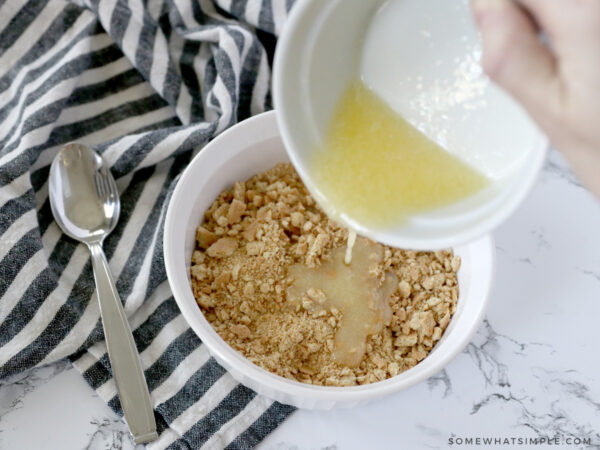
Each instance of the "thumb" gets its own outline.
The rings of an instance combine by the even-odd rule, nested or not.
[[[560,105],[560,86],[556,62],[552,52],[539,40],[537,27],[525,11],[513,0],[471,0],[474,17],[481,33],[482,43],[482,65],[486,73],[526,108],[533,117],[542,123],[559,111]]]

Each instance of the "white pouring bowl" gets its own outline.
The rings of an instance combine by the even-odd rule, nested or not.
[[[451,153],[492,179],[491,187],[465,200],[446,207],[415,215],[401,225],[378,229],[368,228],[339,211],[339,221],[360,234],[396,247],[422,249],[451,247],[473,240],[491,231],[513,213],[531,189],[542,167],[548,145],[546,138],[518,105],[490,82],[482,72],[479,63],[480,49],[479,36],[472,21],[468,0],[297,0],[276,49],[273,79],[273,97],[281,134],[289,156],[304,183],[322,208],[330,213],[335,212],[313,179],[310,168],[313,152],[318,151],[335,107],[348,84],[358,77],[392,108],[431,139]]]
[[[302,408],[323,409],[338,407],[352,407],[405,389],[437,373],[466,346],[482,321],[492,283],[495,255],[492,239],[488,236],[456,248],[455,252],[462,257],[462,266],[458,275],[459,291],[458,308],[442,338],[429,355],[416,366],[390,379],[372,384],[354,387],[330,387],[314,386],[286,379],[269,372],[253,364],[232,348],[218,335],[204,316],[196,302],[191,289],[190,272],[191,255],[195,247],[195,230],[203,221],[204,213],[222,191],[233,186],[234,181],[245,180],[281,162],[289,161],[279,134],[274,112],[267,112],[239,123],[210,142],[190,163],[179,180],[169,203],[164,230],[164,261],[172,292],[183,315],[212,355],[236,380],[259,393],[277,401]]]

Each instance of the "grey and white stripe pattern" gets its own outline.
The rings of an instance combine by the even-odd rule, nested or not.
[[[0,0],[0,378],[68,356],[98,394],[118,413],[120,406],[108,363],[87,249],[63,235],[51,217],[47,181],[51,161],[61,146],[74,139],[95,148],[109,164],[119,187],[123,210],[117,227],[105,242],[105,251],[135,335],[154,404],[161,437],[148,448],[252,448],[293,411],[290,407],[274,403],[241,386],[214,361],[182,317],[169,290],[162,257],[163,222],[169,195],[180,173],[193,156],[211,137],[242,119],[270,108],[270,64],[276,37],[280,32],[294,0],[4,0]]]

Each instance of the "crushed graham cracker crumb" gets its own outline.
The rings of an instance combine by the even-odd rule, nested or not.
[[[457,272],[460,267],[460,258],[450,250],[431,252],[402,250],[383,246],[382,270],[394,273],[399,284],[389,300],[393,315],[382,331],[367,338],[365,355],[358,366],[350,368],[336,362],[334,355],[334,338],[343,320],[343,314],[335,308],[325,309],[313,307],[326,301],[325,294],[317,288],[309,289],[302,303],[290,303],[286,296],[287,288],[294,282],[288,275],[288,269],[297,263],[315,269],[335,249],[345,246],[349,232],[332,221],[319,209],[290,164],[281,164],[244,182],[236,182],[232,188],[221,193],[205,214],[205,219],[196,232],[196,249],[193,253],[191,271],[193,293],[205,316],[217,332],[229,345],[258,366],[284,377],[309,384],[333,386],[351,386],[377,382],[401,373],[423,360],[441,338],[456,308],[458,296]]]

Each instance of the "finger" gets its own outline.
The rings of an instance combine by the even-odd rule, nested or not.
[[[589,68],[600,67],[600,64],[589,64],[594,61],[600,62],[599,44],[600,40],[600,1],[596,0],[517,0],[536,20],[549,38],[562,68],[566,71],[565,76],[589,76],[593,81],[599,79],[600,73]]]
[[[596,0],[515,0],[534,16],[544,30],[552,39],[567,45],[583,45],[600,37],[600,2]]]
[[[537,119],[543,122],[543,116],[556,111],[560,108],[560,85],[556,67],[556,61],[552,53],[539,39],[536,26],[524,10],[511,0],[471,0],[475,19],[480,29],[482,40],[482,66],[488,75],[517,99]]]

